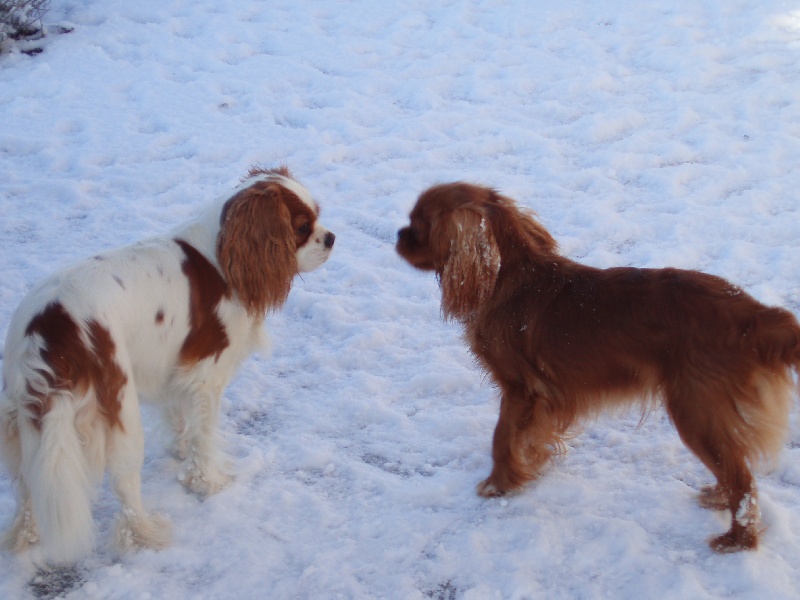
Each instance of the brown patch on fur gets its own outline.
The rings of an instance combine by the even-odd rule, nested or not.
[[[217,245],[218,258],[225,278],[251,316],[262,317],[267,311],[281,307],[288,296],[293,278],[298,272],[296,257],[297,248],[306,242],[312,230],[316,215],[302,200],[277,182],[268,180],[257,182],[236,194],[226,204],[222,212],[222,223]]]
[[[41,336],[45,346],[41,351],[41,359],[48,364],[52,372],[41,372],[50,390],[69,390],[76,396],[85,396],[90,389],[94,390],[98,410],[110,428],[117,427],[124,429],[120,419],[121,401],[119,396],[128,379],[115,360],[116,347],[109,330],[93,319],[86,323],[89,346],[82,341],[79,326],[61,304],[56,302],[50,304],[30,321],[25,334]],[[34,418],[35,427],[41,428],[43,418],[51,408],[52,395],[33,390],[29,384],[28,391],[39,401],[27,407]]]
[[[159,325],[163,324],[165,316],[164,311],[163,309],[159,309],[156,314],[155,317],[155,322],[158,326]]]
[[[715,476],[718,485],[700,499],[704,505],[731,509],[731,530],[711,541],[712,549],[723,552],[757,547],[759,532],[757,494],[750,468],[773,458],[783,445],[793,391],[791,372],[800,362],[800,325],[789,311],[764,306],[739,288],[718,277],[695,271],[673,269],[591,268],[559,255],[553,237],[528,213],[490,189],[461,183],[436,186],[422,194],[411,214],[411,224],[398,233],[397,252],[415,267],[436,272],[442,286],[444,314],[462,321],[472,351],[503,393],[493,444],[494,469],[479,487],[479,494],[492,497],[514,491],[535,477],[581,422],[608,407],[660,397],[683,442]]]
[[[230,344],[226,331],[216,311],[221,299],[230,297],[230,290],[217,269],[195,248],[183,240],[177,239],[175,241],[182,249],[186,257],[182,264],[182,271],[186,276],[190,286],[189,303],[189,322],[190,330],[181,348],[178,361],[183,365],[196,363],[213,355],[217,361],[221,354]]]

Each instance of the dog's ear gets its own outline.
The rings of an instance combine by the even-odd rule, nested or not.
[[[267,310],[279,308],[287,299],[293,278],[297,273],[296,251],[290,212],[283,199],[284,189],[277,183],[266,181],[257,183],[239,192],[226,203],[220,216],[221,226],[217,244],[218,258],[223,275],[251,316],[263,316]]]
[[[435,266],[442,291],[442,312],[446,319],[467,319],[480,308],[493,291],[500,266],[500,253],[491,226],[480,210],[473,207],[462,207],[440,217],[434,224],[431,234],[431,244],[435,246],[434,254]]]

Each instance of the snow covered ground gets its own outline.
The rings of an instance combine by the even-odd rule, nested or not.
[[[786,599],[800,596],[800,421],[794,412],[791,437],[777,467],[759,479],[766,530],[760,551],[726,556],[712,554],[705,539],[726,529],[728,516],[700,509],[693,497],[711,477],[683,446],[660,412],[638,426],[638,412],[591,423],[545,476],[520,496],[487,502],[473,492],[490,467],[489,448],[498,405],[493,387],[475,368],[455,325],[441,322],[436,280],[407,266],[393,253],[395,235],[420,191],[433,183],[462,179],[493,185],[536,211],[569,256],[596,266],[628,265],[697,268],[730,278],[765,302],[800,309],[800,5],[780,0],[429,1],[83,0],[53,0],[47,24],[74,27],[72,33],[49,36],[37,57],[15,52],[0,58],[0,336],[25,291],[47,272],[93,253],[170,229],[212,198],[233,188],[249,166],[286,163],[322,204],[324,223],[337,234],[336,250],[326,266],[297,280],[285,310],[268,319],[274,354],[248,360],[225,394],[223,424],[235,464],[236,482],[205,502],[183,491],[157,410],[145,409],[148,443],[143,488],[147,505],[171,518],[174,541],[168,550],[116,557],[106,544],[117,501],[106,487],[96,499],[99,548],[74,569],[39,575],[27,559],[0,554],[0,596],[137,599],[362,598],[415,599],[569,598]],[[0,526],[9,522],[14,505],[13,484],[5,473],[0,478]]]

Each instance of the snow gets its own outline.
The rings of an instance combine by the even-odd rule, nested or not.
[[[107,486],[99,491],[95,508],[99,547],[73,570],[39,574],[26,558],[0,554],[0,598],[44,597],[137,599],[318,598],[460,599],[525,598],[796,598],[800,592],[800,426],[794,411],[790,438],[776,468],[758,478],[765,535],[756,553],[712,554],[706,539],[726,530],[731,516],[700,509],[694,496],[711,477],[688,452],[662,414],[608,416],[588,425],[543,477],[518,496],[490,501],[475,496],[475,485],[489,473],[491,436],[498,412],[496,392],[465,349],[458,325],[441,320],[436,277],[410,269],[393,251],[395,237],[420,191],[433,184],[461,179],[493,186],[536,212],[568,255],[591,265],[697,268],[726,277],[765,302],[800,311],[800,9],[782,0],[676,0],[644,3],[631,0],[380,2],[197,0],[58,0],[46,20],[74,31],[45,38],[44,53],[0,55],[0,336],[24,292],[50,271],[97,252],[169,230],[238,182],[252,164],[273,168],[284,161],[321,204],[323,223],[338,235],[333,256],[323,268],[297,279],[284,311],[268,318],[274,353],[249,359],[226,391],[222,420],[237,479],[205,502],[184,491],[158,411],[146,407],[145,503],[173,522],[174,542],[166,550],[115,557],[108,542],[118,504]],[[9,522],[15,504],[14,487],[6,473],[0,477],[0,526]]]
[[[746,493],[740,502],[734,518],[737,523],[745,527],[754,521],[757,523],[761,516],[756,500],[750,493]]]

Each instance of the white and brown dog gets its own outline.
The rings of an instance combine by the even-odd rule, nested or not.
[[[175,432],[177,453],[186,461],[181,480],[188,489],[200,494],[216,493],[229,480],[218,438],[217,425],[221,395],[240,362],[260,345],[265,314],[284,305],[295,274],[316,269],[328,259],[336,237],[318,223],[319,206],[284,167],[274,170],[253,169],[232,196],[221,198],[197,218],[168,234],[96,256],[50,277],[30,291],[12,318],[6,340],[0,408],[0,437],[5,459],[18,482],[19,512],[5,536],[5,546],[17,552],[37,544],[39,559],[53,563],[72,562],[89,552],[93,545],[92,498],[95,485],[107,469],[122,506],[114,540],[121,552],[138,547],[161,548],[169,542],[169,527],[162,517],[145,514],[139,492],[144,442],[139,406],[140,394],[165,404]]]

